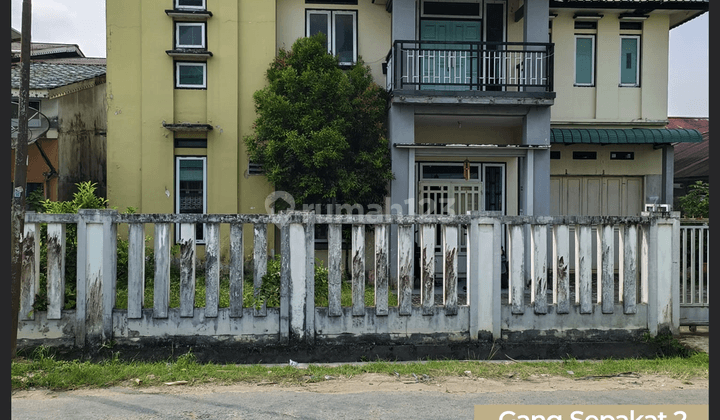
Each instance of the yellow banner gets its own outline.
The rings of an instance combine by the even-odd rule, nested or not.
[[[479,420],[709,420],[709,405],[475,405],[474,410],[474,419]]]

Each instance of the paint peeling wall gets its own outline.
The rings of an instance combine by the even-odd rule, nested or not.
[[[57,169],[59,173],[58,190],[58,199],[63,201],[72,199],[76,190],[75,183],[90,181],[97,183],[97,195],[107,197],[106,167],[107,137],[107,117],[106,88],[105,83],[100,83],[93,87],[79,91],[58,98],[58,165]]]

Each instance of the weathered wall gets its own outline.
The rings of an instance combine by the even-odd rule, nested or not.
[[[58,107],[58,162],[56,168],[59,172],[58,195],[59,200],[71,200],[76,189],[75,184],[80,182],[91,181],[97,184],[96,194],[102,197],[107,197],[106,178],[106,150],[107,140],[106,136],[107,124],[106,112],[105,83],[100,83],[93,87],[62,96],[57,99]]]
[[[50,169],[35,143],[28,145],[27,152],[28,162],[26,183],[45,183],[45,177],[44,173],[48,173]],[[51,138],[49,139],[44,137],[37,140],[51,163],[57,169],[57,161],[58,157],[57,140]],[[57,178],[50,179],[47,186],[43,187],[51,200],[57,200]],[[11,169],[10,180],[12,183],[14,179],[15,161],[15,153],[12,149],[10,155],[10,167]]]

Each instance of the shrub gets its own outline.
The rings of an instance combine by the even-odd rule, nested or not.
[[[81,209],[107,209],[108,200],[95,194],[97,184],[90,181],[76,183],[77,190],[71,201],[36,200],[35,207],[36,211],[52,214],[76,214]],[[65,240],[65,309],[74,309],[76,302],[77,252],[77,226],[69,223],[66,227]],[[40,230],[40,287],[36,296],[34,310],[47,310],[47,285],[46,281],[47,259],[47,229],[44,223]],[[128,244],[126,240],[118,239],[117,244],[118,259],[117,270],[118,283],[127,284],[127,272]],[[136,210],[132,208],[128,208],[126,212],[132,213]]]
[[[678,198],[679,205],[684,217],[689,218],[709,218],[709,184],[701,181],[698,181],[694,184],[689,185],[689,192],[685,195]]]
[[[278,255],[269,259],[268,258],[266,274],[262,277],[262,284],[257,297],[253,302],[255,306],[261,306],[263,301],[270,307],[278,307],[280,304],[280,288],[281,266],[281,257]],[[315,306],[328,306],[328,269],[324,265],[321,260],[316,260],[315,265]]]

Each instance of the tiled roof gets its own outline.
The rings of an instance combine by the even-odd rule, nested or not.
[[[30,65],[30,89],[51,89],[67,85],[94,78],[106,74],[106,66],[94,64],[68,64],[46,63],[40,63],[32,62]],[[14,64],[11,68],[11,88],[16,89],[20,89],[20,65]]]

